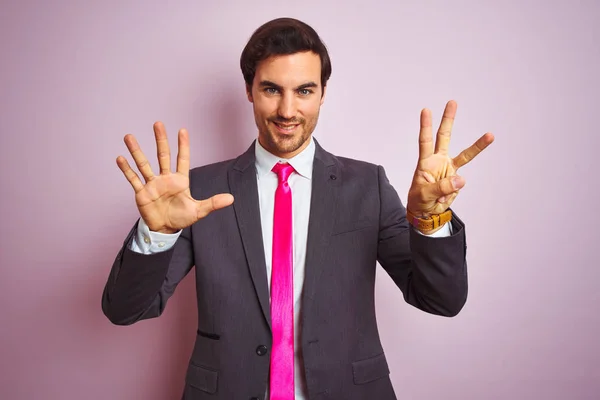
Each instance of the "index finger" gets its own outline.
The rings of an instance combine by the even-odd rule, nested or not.
[[[188,133],[186,129],[181,129],[178,133],[178,145],[177,168],[177,172],[183,174],[187,176],[189,174],[190,162],[190,157],[189,138]]]
[[[462,151],[459,155],[452,159],[455,169],[457,169],[467,164],[486,148],[494,141],[494,136],[490,133],[486,133],[481,137],[472,145],[468,148]]]

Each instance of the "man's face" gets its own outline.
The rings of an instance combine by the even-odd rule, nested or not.
[[[258,140],[265,149],[276,156],[284,158],[290,158],[301,152],[309,143],[309,139],[317,124],[320,107],[324,101],[325,90],[321,85],[321,66],[320,57],[312,52],[302,52],[289,55],[274,56],[258,63],[252,87],[247,89],[248,100],[253,103],[255,120],[258,130]]]

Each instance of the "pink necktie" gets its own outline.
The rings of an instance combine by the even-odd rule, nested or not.
[[[293,315],[293,253],[292,230],[292,194],[287,179],[294,170],[291,165],[278,163],[272,169],[278,176],[279,183],[275,193],[273,232],[271,288],[271,310],[273,343],[272,344],[270,378],[270,400],[294,400],[294,338]]]

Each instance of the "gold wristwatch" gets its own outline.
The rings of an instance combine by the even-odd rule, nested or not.
[[[417,217],[407,210],[407,218],[410,224],[416,228],[422,231],[427,231],[435,229],[443,225],[448,222],[452,220],[452,211],[448,209],[444,213],[432,215],[428,218],[421,218]]]

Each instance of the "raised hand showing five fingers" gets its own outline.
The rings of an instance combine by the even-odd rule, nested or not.
[[[189,181],[190,158],[189,139],[188,132],[184,129],[180,130],[178,136],[178,151],[176,172],[171,172],[171,156],[166,132],[164,126],[160,121],[154,124],[154,129],[160,172],[158,176],[154,174],[147,159],[133,135],[126,135],[124,140],[127,147],[146,183],[144,183],[122,155],[117,158],[117,164],[134,189],[137,206],[141,216],[152,231],[164,233],[174,233],[193,224],[213,211],[233,204],[233,196],[229,194],[218,194],[208,199],[202,200],[194,200],[190,194]]]
[[[482,151],[493,142],[494,137],[491,133],[487,133],[482,136],[472,145],[453,158],[448,155],[448,151],[457,105],[455,101],[448,101],[436,136],[435,147],[433,141],[431,113],[427,108],[421,111],[419,142],[419,158],[410,189],[408,194],[407,209],[416,216],[426,218],[435,214],[440,214],[448,209],[465,183],[464,179],[456,174],[458,169],[470,162]]]

